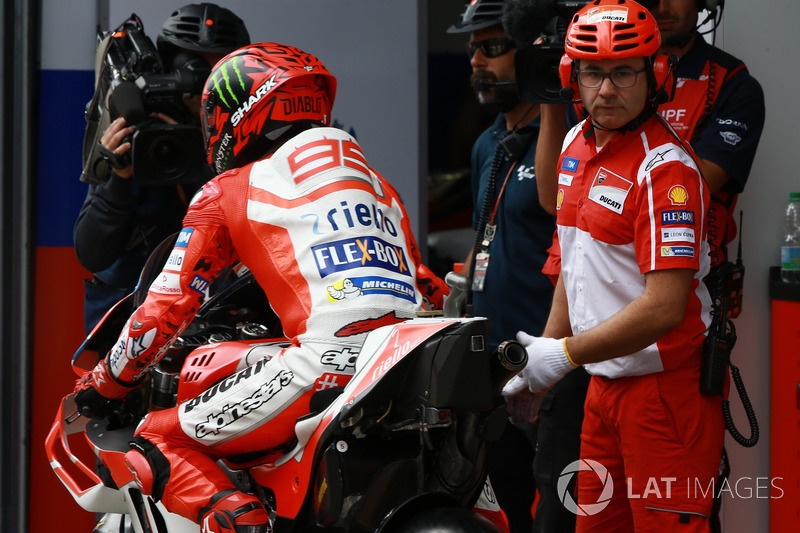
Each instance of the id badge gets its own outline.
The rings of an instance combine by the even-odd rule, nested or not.
[[[488,267],[490,256],[488,252],[479,252],[475,257],[475,263],[473,275],[472,290],[476,292],[483,292],[484,288],[485,278]]]

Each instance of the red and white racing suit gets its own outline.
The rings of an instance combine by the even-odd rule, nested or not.
[[[636,130],[616,137],[598,152],[588,119],[568,132],[559,162],[557,227],[562,256],[561,273],[567,297],[570,325],[575,335],[609,319],[645,291],[645,273],[665,269],[689,269],[695,272],[683,322],[652,345],[628,355],[584,366],[592,376],[586,400],[580,452],[582,467],[578,469],[578,504],[585,512],[578,515],[577,531],[707,531],[708,521],[702,518],[689,521],[691,515],[710,515],[711,492],[695,490],[699,482],[705,487],[716,477],[724,434],[720,397],[703,396],[699,391],[701,352],[710,317],[710,299],[702,279],[709,271],[706,216],[709,194],[690,151],[658,114]]]
[[[367,331],[411,317],[424,308],[417,277],[420,257],[406,212],[395,190],[368,165],[358,144],[349,134],[335,128],[315,128],[298,134],[267,159],[221,174],[206,184],[189,207],[180,236],[160,276],[151,284],[146,301],[133,314],[108,359],[111,374],[123,383],[135,383],[143,377],[195,315],[209,286],[222,270],[238,260],[250,268],[279,318],[291,345],[270,360],[264,359],[227,378],[196,398],[171,409],[150,413],[137,430],[137,437],[169,462],[167,478],[161,471],[161,486],[156,488],[168,509],[196,521],[212,496],[233,486],[214,460],[218,457],[269,449],[293,440],[295,420],[309,411],[309,398],[315,391],[348,383]]]

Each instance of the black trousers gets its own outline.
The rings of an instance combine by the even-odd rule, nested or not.
[[[573,533],[575,529],[576,515],[566,509],[558,492],[557,485],[561,473],[567,465],[579,459],[580,449],[580,440],[584,403],[590,379],[589,374],[581,367],[570,372],[555,385],[544,397],[541,404],[537,434],[537,447],[534,462],[534,473],[536,485],[539,492],[539,501],[536,508],[533,529],[533,533]],[[573,499],[577,501],[574,487],[577,477],[574,475],[569,489]]]
[[[536,441],[536,428],[531,425],[516,425],[508,422],[500,440],[490,443],[488,451],[488,464],[489,478],[499,505],[507,516],[511,533],[532,533],[532,508],[536,495],[536,487],[533,471],[533,465]]]

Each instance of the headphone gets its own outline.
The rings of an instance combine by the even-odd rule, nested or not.
[[[677,55],[656,54],[652,59],[652,65],[650,69],[651,58],[645,58],[648,83],[652,90],[649,99],[652,104],[657,106],[671,101],[674,95],[677,80],[674,75],[674,68],[678,61]],[[580,93],[573,61],[565,53],[561,59],[559,66],[559,76],[562,88],[559,94],[563,100],[577,102],[576,98]]]
[[[656,106],[670,102],[674,96],[677,81],[674,75],[674,68],[678,62],[678,57],[674,55],[656,54],[652,60],[652,70],[647,70],[648,78],[652,74],[652,78],[649,79],[655,89],[649,100]],[[644,60],[648,61],[648,57]]]
[[[713,14],[717,9],[722,9],[724,6],[725,0],[697,0],[696,5],[698,12],[705,10],[707,10]]]

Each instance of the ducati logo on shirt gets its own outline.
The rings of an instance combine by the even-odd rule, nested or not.
[[[375,267],[411,277],[404,249],[400,246],[391,244],[379,238],[371,236],[356,238],[346,239],[313,246],[312,251],[320,274],[323,278],[331,274],[363,267]]]
[[[589,192],[589,198],[600,205],[618,214],[622,214],[625,201],[634,183],[602,167],[598,171],[595,177],[591,188]]]
[[[250,380],[251,378],[263,381],[261,374],[265,369],[265,365],[268,361],[267,358],[262,358],[246,368],[227,377],[218,382],[202,394],[182,404],[180,409],[184,413],[188,413],[195,409],[203,406],[204,404],[212,401],[218,393],[224,393],[232,387],[244,381]],[[291,372],[288,372],[289,376],[293,376]]]
[[[668,193],[668,197],[674,206],[681,206],[686,205],[689,197],[687,189],[681,185],[675,185],[669,189]]]

